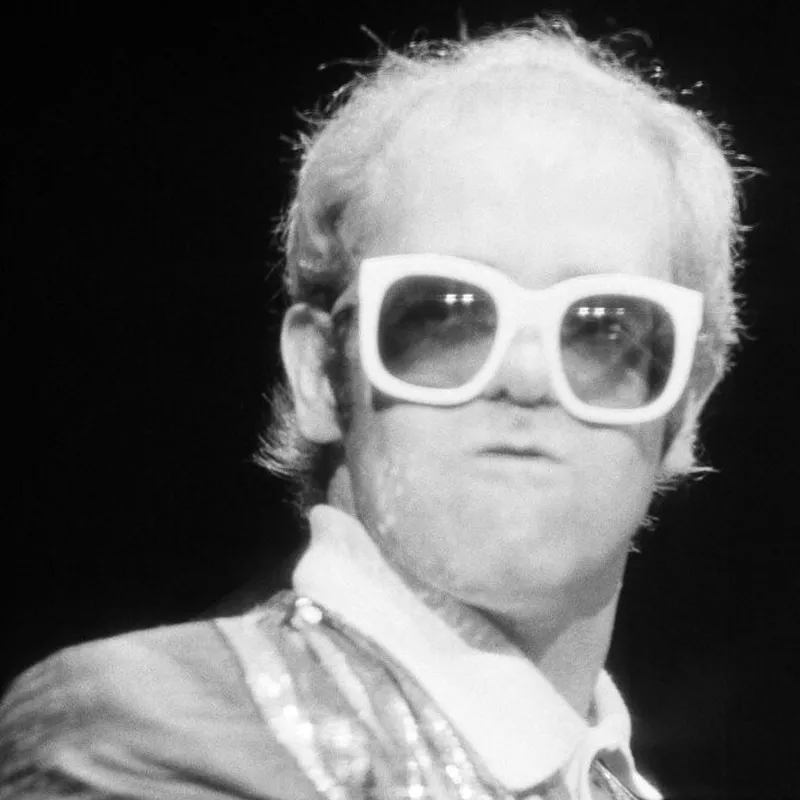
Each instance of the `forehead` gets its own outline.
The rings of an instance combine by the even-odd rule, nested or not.
[[[458,255],[492,264],[531,286],[549,284],[570,275],[597,272],[622,272],[668,277],[670,271],[672,206],[674,199],[667,160],[644,138],[640,121],[624,104],[605,99],[531,109],[486,96],[458,102],[454,108],[430,104],[420,107],[383,155],[376,227],[368,255],[429,251]]]

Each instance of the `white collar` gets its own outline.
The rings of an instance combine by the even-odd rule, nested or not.
[[[646,800],[658,800],[662,796],[636,772],[630,749],[631,721],[624,703],[607,672],[601,672],[595,690],[596,723],[592,726],[579,716],[529,660],[517,653],[480,651],[469,644],[413,594],[386,562],[360,522],[332,506],[318,505],[310,513],[311,543],[293,574],[294,590],[331,610],[381,646],[414,675],[482,759],[494,776],[512,791],[533,788],[561,770],[580,797],[589,797],[588,768],[600,749],[613,754],[613,767],[619,778]]]

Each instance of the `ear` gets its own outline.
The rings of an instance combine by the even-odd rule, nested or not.
[[[338,420],[335,397],[325,368],[329,345],[330,319],[327,314],[306,304],[295,304],[287,312],[284,318],[281,335],[281,354],[293,397],[298,427],[305,438],[314,443],[323,444],[340,440],[342,435]]]

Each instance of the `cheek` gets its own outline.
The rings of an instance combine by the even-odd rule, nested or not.
[[[662,419],[626,431],[630,442],[630,454],[627,459],[634,463],[640,469],[644,470],[654,480],[660,471],[663,459],[667,430],[667,421]]]
[[[619,525],[630,530],[631,534],[647,512],[660,471],[664,432],[664,422],[656,422],[630,429],[610,429],[602,431],[588,441],[581,460],[580,484],[584,493],[584,505],[589,504],[597,509],[596,519],[600,524],[604,518],[609,526]]]
[[[360,407],[354,416],[347,443],[348,465],[353,485],[353,500],[359,517],[390,558],[407,573],[440,572],[452,568],[451,561],[458,550],[457,533],[464,527],[458,523],[464,504],[458,488],[461,484],[455,472],[463,461],[455,456],[455,449],[446,445],[453,437],[443,436],[441,423],[428,418],[437,416],[428,410],[399,405],[376,412],[369,408]]]
[[[419,492],[426,482],[426,473],[436,468],[437,448],[429,446],[431,437],[420,436],[413,426],[403,424],[394,419],[397,408],[376,413],[356,414],[350,432],[349,451],[352,456],[351,465],[361,494],[368,496],[384,517],[397,514],[398,503],[407,501],[410,495]]]
[[[409,440],[385,419],[392,411],[377,412],[373,409],[369,395],[362,384],[354,381],[352,398],[353,412],[347,434],[346,456],[353,486],[353,500],[360,517],[370,530],[380,538],[386,538],[401,517],[401,510],[414,484],[412,459],[404,446]]]

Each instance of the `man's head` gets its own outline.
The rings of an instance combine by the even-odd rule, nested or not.
[[[602,603],[619,579],[631,538],[641,524],[656,486],[692,470],[695,426],[704,401],[723,374],[736,323],[731,283],[737,234],[735,176],[709,126],[644,83],[604,53],[563,29],[540,26],[476,41],[386,57],[376,73],[357,84],[308,141],[286,227],[287,282],[294,305],[284,324],[283,353],[294,404],[270,457],[285,472],[318,478],[320,494],[358,516],[394,563],[410,577],[476,606],[511,615],[536,590],[543,609],[580,583],[586,604]],[[655,279],[703,293],[703,328],[686,386],[670,413],[636,424],[603,424],[565,408],[536,321],[518,328],[480,394],[456,405],[427,404],[377,391],[365,374],[358,334],[362,298],[353,289],[363,260],[405,254],[436,254],[480,263],[515,282],[518,292],[550,289],[573,277],[615,275]],[[355,314],[331,318],[330,312],[343,293],[354,297]]]

